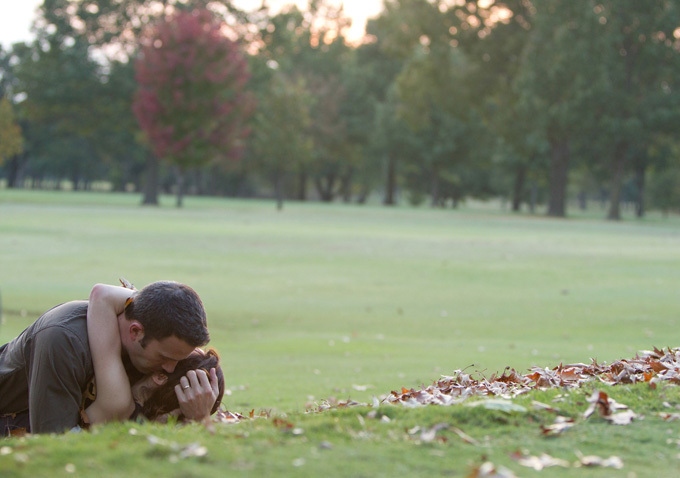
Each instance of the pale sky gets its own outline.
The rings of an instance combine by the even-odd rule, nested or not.
[[[30,41],[33,37],[30,31],[30,26],[36,15],[34,10],[41,5],[42,0],[0,0],[0,44],[8,48],[12,43],[20,41]],[[345,14],[353,20],[351,29],[348,33],[348,39],[353,40],[361,37],[365,28],[366,19],[377,15],[382,10],[382,0],[344,0],[344,6]],[[290,3],[296,3],[301,8],[305,8],[307,0],[269,0],[269,4],[274,10]],[[261,0],[238,0],[239,6],[246,8],[250,7],[255,8],[261,4]]]

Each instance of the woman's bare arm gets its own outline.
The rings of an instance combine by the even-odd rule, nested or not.
[[[110,421],[127,419],[132,413],[135,407],[127,375],[121,359],[121,343],[117,317],[124,311],[126,300],[136,292],[127,288],[103,284],[96,284],[90,293],[87,318],[89,344],[93,362],[97,390],[96,399],[85,411],[90,423],[100,423]]]

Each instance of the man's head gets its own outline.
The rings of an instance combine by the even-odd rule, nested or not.
[[[197,347],[207,344],[209,340],[205,310],[198,294],[187,285],[169,281],[159,281],[146,286],[135,295],[125,308],[125,333],[121,335],[123,346],[127,352],[134,367],[141,372],[150,373],[163,371],[172,373],[178,361],[184,359]]]

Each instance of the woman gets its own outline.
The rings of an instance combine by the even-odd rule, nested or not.
[[[87,313],[88,333],[96,381],[96,399],[80,413],[84,425],[134,418],[141,412],[150,419],[158,419],[169,413],[198,421],[207,419],[219,407],[224,391],[224,379],[217,354],[213,349],[206,352],[197,348],[185,359],[178,362],[172,373],[155,373],[142,378],[131,387],[121,357],[121,346],[118,317],[134,299],[135,289],[127,288],[98,284],[92,289]]]
[[[188,385],[189,380],[186,376],[203,372],[207,375],[207,370],[214,369],[218,380],[218,395],[212,407],[208,416],[216,412],[221,402],[224,391],[224,377],[219,362],[219,357],[215,349],[210,349],[206,352],[197,348],[190,356],[179,362],[173,372],[165,375],[167,379],[164,384],[157,386],[151,379],[151,386],[145,389],[140,383],[149,380],[145,379],[133,384],[132,391],[135,402],[141,406],[141,414],[149,420],[165,421],[169,415],[177,416],[180,421],[185,418],[181,410],[177,391]],[[187,382],[182,386],[183,380]]]

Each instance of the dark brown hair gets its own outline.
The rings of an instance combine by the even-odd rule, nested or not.
[[[214,349],[208,349],[204,355],[197,351],[192,352],[187,358],[179,361],[174,371],[168,375],[168,381],[154,390],[152,394],[144,403],[141,411],[144,416],[150,420],[154,420],[159,416],[179,408],[179,403],[175,391],[175,386],[180,383],[180,379],[184,376],[191,370],[204,369],[208,375],[211,368],[215,368],[218,380],[218,396],[210,412],[211,415],[216,412],[221,403],[223,396],[225,387],[224,376],[221,368],[219,364],[219,356]],[[180,419],[184,418],[180,415]]]
[[[167,281],[157,281],[146,286],[134,295],[132,300],[126,305],[125,315],[128,320],[137,320],[144,328],[144,336],[140,344],[144,347],[149,340],[159,340],[173,335],[194,347],[203,346],[209,342],[206,314],[201,300],[197,293],[189,286],[177,282]]]

